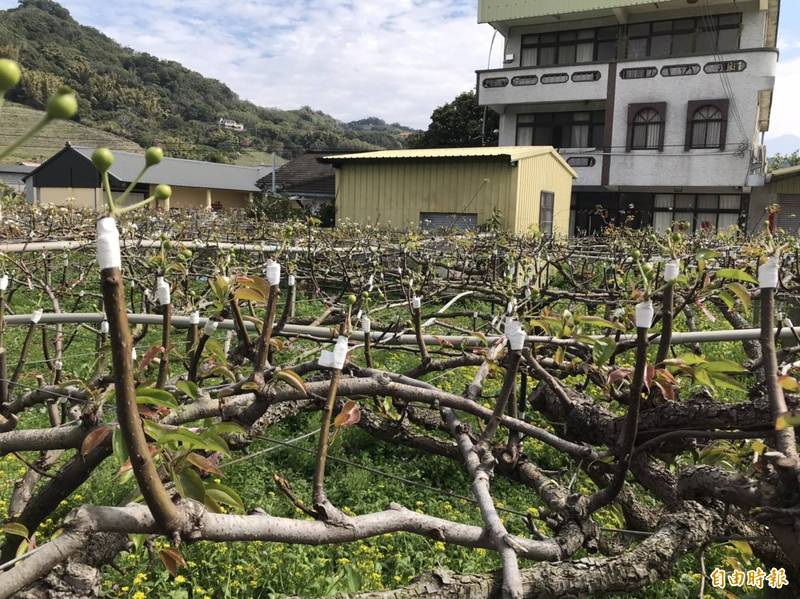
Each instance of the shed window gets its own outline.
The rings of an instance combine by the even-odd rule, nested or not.
[[[540,197],[539,228],[540,232],[546,235],[553,235],[554,206],[554,192],[542,191]]]
[[[420,228],[428,231],[442,229],[460,229],[464,230],[471,229],[477,229],[477,213],[449,213],[427,212],[420,212]]]

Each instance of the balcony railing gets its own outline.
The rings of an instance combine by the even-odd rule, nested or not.
[[[586,100],[605,100],[607,96],[609,63],[595,63],[568,66],[520,67],[477,71],[479,101],[481,105],[495,105],[557,102]],[[750,49],[726,54],[722,57],[715,55],[696,56],[689,58],[642,59],[616,62],[616,74],[621,80],[667,78],[675,79],[713,77],[730,74],[733,78],[742,73],[747,77],[772,77],[775,73],[776,55],[774,49]]]

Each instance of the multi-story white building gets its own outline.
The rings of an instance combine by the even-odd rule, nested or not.
[[[479,22],[491,24],[505,39],[503,68],[477,71],[478,102],[500,114],[500,145],[555,145],[577,172],[571,208],[571,229],[576,235],[595,232],[607,221],[666,230],[678,221],[687,221],[694,230],[745,225],[751,196],[764,181],[765,155],[761,136],[768,128],[778,54],[776,47],[780,0],[479,0]]]

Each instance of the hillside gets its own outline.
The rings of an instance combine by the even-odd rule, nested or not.
[[[118,150],[136,151],[141,149],[139,145],[121,137],[79,123],[68,121],[55,121],[30,139],[3,162],[33,161],[41,162],[63,147],[66,140],[75,145],[96,147],[103,146]],[[5,103],[0,111],[0,147],[7,146],[33,127],[43,116],[44,112],[14,103]]]
[[[51,0],[21,0],[19,7],[0,12],[0,56],[18,60],[24,68],[23,82],[10,94],[9,99],[35,108],[42,108],[49,94],[63,84],[73,87],[79,95],[80,108],[78,117],[82,123],[132,140],[141,146],[159,144],[172,156],[231,162],[250,152],[276,152],[288,158],[304,149],[400,147],[402,126],[387,125],[378,119],[364,119],[371,122],[347,126],[328,115],[306,106],[296,110],[265,108],[241,99],[223,83],[203,76],[176,63],[125,48],[96,29],[78,24],[66,9]],[[217,123],[223,116],[245,126],[241,132],[220,128]]]

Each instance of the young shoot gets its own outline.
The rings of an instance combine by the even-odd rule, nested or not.
[[[74,91],[66,86],[62,86],[48,99],[44,116],[29,130],[7,147],[0,150],[0,162],[39,132],[53,120],[61,119],[66,120],[70,119],[77,113],[78,107],[77,97]],[[0,109],[3,105],[5,93],[14,88],[19,83],[21,76],[21,70],[15,61],[7,59],[0,59]]]
[[[152,195],[139,202],[126,206],[121,205],[141,179],[145,172],[150,168],[160,163],[163,158],[163,151],[157,147],[149,147],[145,153],[145,165],[124,191],[116,199],[112,195],[109,178],[109,173],[114,161],[113,153],[107,148],[98,148],[92,155],[92,163],[101,175],[102,184],[106,197],[109,215],[115,217],[148,205],[154,200],[165,201],[171,197],[171,189],[169,185],[161,184],[156,186]]]

